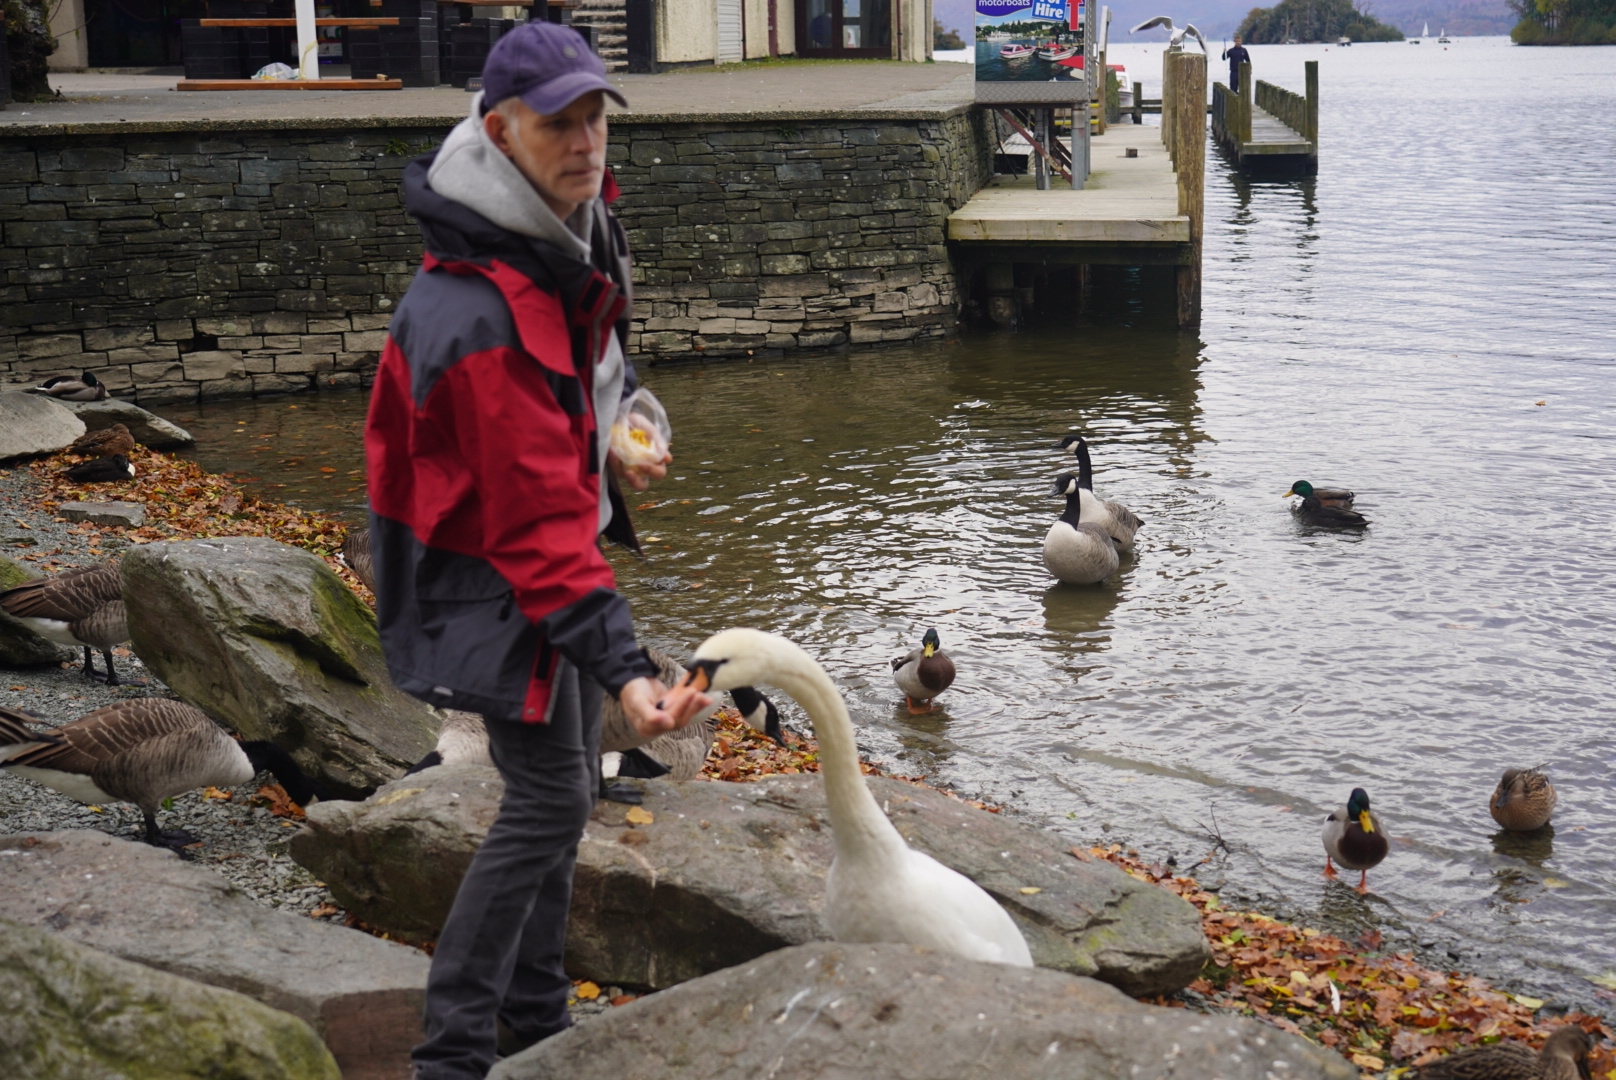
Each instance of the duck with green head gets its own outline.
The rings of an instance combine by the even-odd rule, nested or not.
[[[1389,852],[1388,838],[1378,819],[1371,813],[1369,797],[1363,788],[1354,788],[1345,807],[1332,811],[1326,819],[1321,838],[1327,855],[1324,877],[1332,879],[1338,877],[1333,863],[1338,863],[1347,870],[1361,870],[1361,878],[1356,890],[1361,894],[1367,894],[1367,870],[1380,864]]]
[[[917,715],[932,711],[934,698],[952,685],[956,675],[954,664],[941,650],[939,636],[934,627],[924,633],[922,646],[891,662],[895,684],[904,694],[909,713]]]
[[[1294,512],[1305,521],[1317,525],[1344,527],[1364,526],[1370,523],[1363,515],[1351,509],[1355,496],[1352,491],[1341,488],[1316,488],[1307,481],[1296,481],[1282,497],[1300,496],[1303,501],[1293,508]]]

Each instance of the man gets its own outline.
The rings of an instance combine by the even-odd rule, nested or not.
[[[1241,35],[1236,34],[1233,39],[1234,45],[1222,53],[1222,57],[1230,62],[1230,75],[1229,86],[1231,91],[1237,94],[1240,92],[1240,68],[1243,63],[1249,62],[1249,52],[1243,47]]]
[[[506,788],[500,811],[462,883],[439,940],[427,987],[425,1040],[413,1053],[418,1080],[482,1080],[495,1060],[501,1022],[508,1047],[529,1045],[570,1026],[562,954],[577,846],[598,786],[599,711],[603,690],[614,695],[643,736],[682,727],[703,704],[665,712],[655,667],[635,643],[630,614],[596,539],[613,516],[603,473],[614,467],[636,489],[665,474],[665,463],[631,474],[607,455],[607,433],[631,375],[621,350],[629,303],[628,251],[623,231],[607,208],[617,191],[605,168],[605,95],[623,101],[580,36],[560,24],[532,23],[507,34],[490,52],[473,110],[436,153],[413,161],[404,174],[405,201],[426,240],[423,265],[397,309],[377,373],[366,430],[379,623],[390,674],[400,688],[437,706],[482,713]]]

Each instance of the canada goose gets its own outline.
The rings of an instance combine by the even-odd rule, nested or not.
[[[80,437],[68,447],[68,452],[98,458],[112,457],[116,455],[126,455],[134,450],[136,443],[128,428],[122,422],[106,428],[88,432]]]
[[[1516,1043],[1504,1043],[1465,1050],[1419,1067],[1415,1074],[1416,1080],[1584,1080],[1588,1075],[1588,1059],[1595,1040],[1575,1024],[1567,1024],[1556,1029],[1549,1037],[1540,1054]]]
[[[72,466],[62,472],[69,479],[79,484],[110,482],[132,479],[136,474],[134,467],[124,455],[118,454],[110,457],[98,458]]]
[[[1489,803],[1490,813],[1497,823],[1507,830],[1525,832],[1536,830],[1548,823],[1557,803],[1557,792],[1540,766],[1526,770],[1511,768],[1506,770]]]
[[[751,629],[729,629],[711,637],[698,648],[688,676],[663,701],[668,709],[689,695],[760,683],[777,686],[805,707],[816,735],[836,853],[827,880],[825,916],[834,938],[839,941],[905,943],[942,950],[971,959],[1029,967],[1033,965],[1027,943],[1006,911],[974,882],[908,846],[876,802],[862,776],[852,725],[843,701],[825,671],[798,646],[782,638]]]
[[[443,764],[473,764],[493,767],[485,723],[479,714],[458,710],[444,710],[444,719],[435,748],[407,770],[404,775],[410,775]]]
[[[1345,807],[1331,812],[1327,817],[1322,832],[1322,842],[1327,854],[1325,878],[1338,877],[1331,859],[1347,870],[1361,870],[1360,884],[1356,887],[1359,894],[1367,894],[1367,870],[1380,864],[1388,854],[1389,847],[1386,833],[1370,810],[1369,796],[1362,788],[1354,788]]]
[[[1354,497],[1353,493],[1344,489],[1315,489],[1306,481],[1298,481],[1281,497],[1300,496],[1303,501],[1293,506],[1293,512],[1300,518],[1310,524],[1322,526],[1345,527],[1362,527],[1370,523],[1363,515],[1350,508]]]
[[[24,721],[32,719],[29,715],[0,708],[0,762],[41,745],[59,745],[63,743],[61,736],[48,732],[33,732]]]
[[[122,595],[122,576],[120,564],[113,562],[70,568],[53,576],[28,582],[0,594],[0,608],[49,640],[84,647],[84,676],[90,678],[96,677],[91,648],[100,650],[106,662],[108,686],[119,685],[110,650],[130,639]]]
[[[374,568],[370,538],[370,531],[367,526],[348,530],[344,538],[341,552],[343,560],[349,568],[371,592],[375,594]]]
[[[80,377],[66,376],[52,376],[33,391],[64,400],[79,401],[93,401],[106,399],[108,393],[105,385],[101,383],[91,371],[84,371]]]
[[[1113,500],[1102,500],[1093,494],[1093,470],[1086,439],[1074,433],[1064,437],[1057,447],[1063,450],[1070,448],[1079,465],[1078,481],[1085,519],[1099,526],[1110,534],[1120,549],[1126,551],[1133,550],[1135,534],[1145,522],[1122,504]]]
[[[941,650],[939,637],[935,628],[930,628],[923,635],[922,646],[891,662],[895,684],[904,694],[908,711],[915,715],[931,712],[933,699],[952,685],[956,676],[955,665]],[[916,700],[923,703],[919,706],[915,705]]]
[[[205,786],[235,786],[249,782],[261,769],[271,771],[293,801],[301,805],[324,795],[323,789],[303,773],[284,750],[270,742],[237,742],[198,708],[166,698],[139,698],[104,707],[49,732],[50,738],[27,734],[26,741],[13,741],[15,732],[7,731],[3,738],[22,749],[0,762],[0,768],[40,783],[82,803],[129,802],[139,807],[144,817],[146,843],[177,848],[193,841],[183,833],[165,835],[157,829],[155,812],[165,799]],[[27,714],[0,707],[0,715],[17,725],[36,720]]]
[[[1100,581],[1119,570],[1120,560],[1114,538],[1097,524],[1084,520],[1086,509],[1081,498],[1078,477],[1067,472],[1057,477],[1051,496],[1066,496],[1066,508],[1047,533],[1043,544],[1043,561],[1049,572],[1062,582],[1070,584],[1092,584]]]

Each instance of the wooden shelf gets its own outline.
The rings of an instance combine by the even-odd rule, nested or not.
[[[228,19],[224,18],[212,19],[205,18],[198,21],[201,27],[296,27],[296,18]],[[316,18],[315,23],[316,27],[368,27],[399,26],[398,17],[371,17],[369,18]]]
[[[316,80],[203,79],[181,79],[174,89],[181,91],[300,90],[350,90],[363,91],[386,90],[402,90],[402,80],[381,78],[369,79],[343,79],[331,78]]]

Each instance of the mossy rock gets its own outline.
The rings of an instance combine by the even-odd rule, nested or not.
[[[43,637],[21,622],[0,611],[0,665],[19,667],[46,666],[75,658],[73,651]],[[0,554],[0,592],[14,588],[40,576],[23,564]]]
[[[314,1030],[304,1021],[231,991],[195,983],[73,943],[40,929],[0,919],[0,1076],[49,1080],[341,1080],[337,1064]]]

